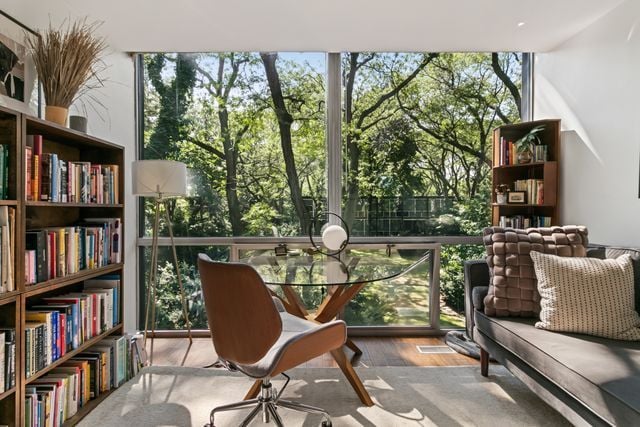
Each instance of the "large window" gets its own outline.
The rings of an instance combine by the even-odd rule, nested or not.
[[[190,197],[171,202],[170,208],[179,245],[178,251],[191,300],[191,311],[197,327],[206,328],[199,292],[195,261],[198,252],[207,252],[216,259],[228,259],[235,237],[243,236],[244,240],[282,239],[300,243],[315,212],[326,209],[341,211],[355,236],[380,239],[425,236],[425,241],[436,236],[476,236],[489,222],[491,138],[494,127],[519,120],[524,97],[522,81],[527,75],[522,53],[387,53],[349,52],[340,54],[310,53],[260,53],[144,54],[139,57],[142,109],[140,158],[176,159],[187,163],[192,173]],[[357,297],[344,315],[356,324],[364,326],[394,324],[429,325],[429,293],[417,285],[408,295],[394,291],[395,282],[373,287]],[[472,240],[458,237],[453,240],[468,244],[445,244],[442,250],[440,279],[442,292],[441,326],[462,326],[462,260],[482,256],[482,248]],[[169,259],[161,254],[160,329],[182,329],[176,283],[169,270]],[[152,206],[148,200],[141,210],[141,280],[146,275]],[[338,103],[328,95],[332,81],[342,86]],[[389,307],[412,307],[401,314],[390,314]],[[336,141],[337,151],[326,141]],[[342,174],[326,173],[333,168]],[[370,314],[362,315],[366,304]]]
[[[356,234],[367,236],[465,235],[475,232],[465,227],[465,221],[487,223],[489,216],[488,203],[491,137],[493,128],[506,122],[518,121],[520,117],[521,55],[481,53],[365,53],[352,52],[342,54],[344,94],[343,136],[344,148],[343,212]],[[485,210],[481,217],[470,217],[469,205],[475,199],[482,199]]]
[[[193,173],[191,197],[173,207],[177,236],[293,236],[304,234],[309,211],[322,205],[326,199],[325,180],[325,108],[324,103],[325,55],[317,53],[291,54],[259,53],[223,53],[219,54],[150,54],[144,56],[144,145],[142,155],[145,159],[171,159],[185,162]],[[145,236],[150,233],[150,216],[145,208]]]

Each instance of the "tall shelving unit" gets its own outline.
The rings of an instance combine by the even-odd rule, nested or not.
[[[120,173],[118,185],[121,203],[124,195],[124,148],[110,142],[5,108],[0,106],[0,143],[10,145],[8,200],[0,200],[0,205],[7,205],[16,208],[15,235],[15,246],[13,264],[15,291],[0,293],[0,327],[11,327],[16,329],[16,386],[0,394],[0,425],[21,426],[24,415],[25,386],[109,335],[123,333],[123,315],[119,318],[120,322],[109,330],[85,342],[28,378],[25,374],[25,311],[43,298],[81,290],[84,281],[106,274],[120,274],[120,290],[124,289],[123,263],[111,264],[98,268],[82,270],[77,273],[29,285],[25,285],[25,232],[31,229],[75,225],[83,218],[110,217],[122,219],[120,242],[124,241],[124,204],[70,203],[56,203],[41,201],[27,201],[25,195],[25,151],[27,135],[38,134],[43,136],[43,152],[56,152],[63,160],[119,165]],[[110,393],[104,393],[81,408],[76,415],[65,422],[65,426],[75,424]],[[119,313],[123,313],[124,304],[123,298],[119,298]],[[126,259],[123,252],[120,259]]]
[[[559,188],[560,148],[560,135],[561,123],[559,119],[552,119],[524,122],[500,126],[494,130],[493,139],[492,198],[492,225],[499,226],[501,217],[512,217],[518,215],[525,217],[551,217],[551,225],[559,225],[558,194]],[[543,130],[538,134],[542,145],[547,145],[547,160],[543,161],[518,164],[501,165],[500,158],[500,140],[513,142],[525,135],[532,129],[541,125],[545,126]],[[498,204],[495,190],[499,184],[504,184],[514,191],[513,185],[516,180],[526,180],[529,179],[543,180],[544,198],[543,203],[512,203]]]

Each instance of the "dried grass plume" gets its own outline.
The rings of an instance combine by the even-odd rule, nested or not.
[[[50,22],[48,30],[38,32],[39,37],[32,37],[28,39],[28,44],[32,53],[37,73],[42,85],[45,99],[47,105],[68,108],[81,95],[87,90],[103,86],[103,81],[98,74],[105,68],[104,62],[100,59],[106,48],[104,38],[98,37],[93,33],[100,23],[88,23],[85,19],[76,22],[63,24],[59,29],[53,28]]]

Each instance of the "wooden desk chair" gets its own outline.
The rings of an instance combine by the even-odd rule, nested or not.
[[[281,399],[282,392],[290,380],[284,372],[325,353],[342,347],[346,340],[346,324],[342,321],[333,321],[322,324],[317,324],[286,313],[279,300],[274,300],[260,277],[252,267],[243,264],[214,262],[207,255],[199,254],[198,264],[206,309],[214,346],[221,363],[232,371],[239,371],[252,378],[261,380],[261,393],[257,398],[217,407],[211,411],[209,427],[214,427],[214,413],[255,406],[240,425],[247,426],[261,411],[265,424],[272,418],[277,426],[283,426],[282,420],[277,411],[278,407],[319,414],[324,418],[322,425],[326,427],[331,426],[329,415],[322,409]],[[271,378],[281,373],[288,379],[279,394],[271,384]]]

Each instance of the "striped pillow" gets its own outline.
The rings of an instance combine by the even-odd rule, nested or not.
[[[531,251],[530,255],[533,261],[541,302],[540,321],[535,324],[536,328],[557,331],[588,334],[608,338],[627,340],[640,340],[640,317],[634,308],[634,272],[630,255],[623,255],[615,259],[576,258],[568,258]]]

